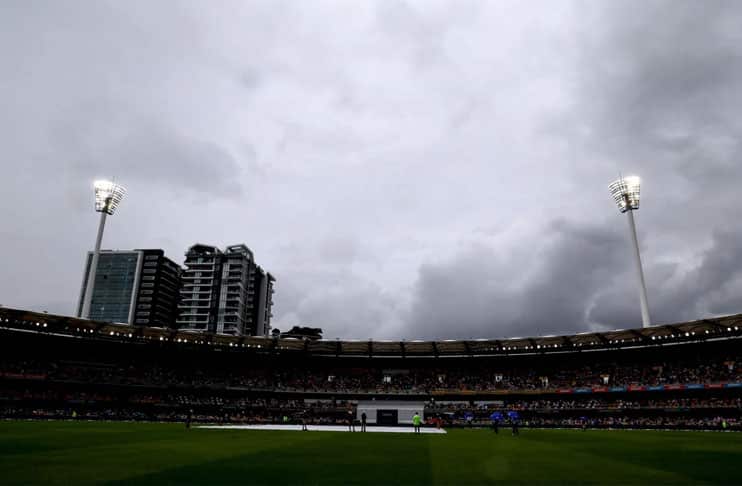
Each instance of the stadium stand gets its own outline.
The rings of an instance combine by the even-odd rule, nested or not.
[[[448,426],[488,426],[492,412],[516,412],[522,425],[536,427],[661,428],[706,429],[742,429],[742,376],[739,315],[649,328],[557,336],[492,340],[384,342],[281,339],[195,334],[168,329],[136,327],[0,308],[0,418],[183,421],[190,415],[195,422],[280,423],[306,421],[324,424],[344,424],[359,400],[407,400],[425,403],[424,419]]]

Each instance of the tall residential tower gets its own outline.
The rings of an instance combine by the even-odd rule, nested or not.
[[[273,288],[274,278],[255,263],[252,251],[243,244],[227,246],[223,251],[214,246],[197,244],[187,250],[181,291],[180,312],[178,326],[184,329],[234,335],[269,335]]]

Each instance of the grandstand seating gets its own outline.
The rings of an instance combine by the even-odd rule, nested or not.
[[[440,419],[449,426],[487,425],[492,411],[518,411],[524,424],[543,427],[573,427],[716,428],[723,420],[733,428],[740,428],[742,381],[739,316],[633,330],[554,337],[521,338],[510,340],[419,342],[311,341],[190,334],[166,329],[134,327],[0,308],[0,415],[9,418],[61,418],[180,421],[190,414],[195,421],[256,423],[307,420],[322,423],[344,423],[358,399],[426,401],[425,417]]]

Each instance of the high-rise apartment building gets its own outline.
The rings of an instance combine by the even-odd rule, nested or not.
[[[100,254],[92,292],[92,300],[89,319],[159,327],[173,327],[177,319],[181,269],[176,263],[166,257],[161,249],[142,249],[126,251],[103,250]],[[77,316],[81,317],[84,298],[87,288],[87,281],[93,252],[89,252],[86,261],[77,312]]]
[[[215,246],[196,244],[186,252],[185,269],[182,281],[179,319],[178,324],[179,328],[232,335],[267,335],[270,331],[273,285],[275,279],[256,264],[251,250],[243,244],[229,246],[222,251]]]
[[[273,295],[275,278],[268,272],[258,266],[254,279],[258,304],[255,309],[256,335],[261,335],[266,336],[270,334],[271,329],[270,322],[272,315]]]

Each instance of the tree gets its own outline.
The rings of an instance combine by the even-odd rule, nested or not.
[[[292,338],[305,339],[316,340],[322,338],[322,329],[303,326],[295,326],[288,331],[279,335],[283,338]]]
[[[276,338],[280,337],[281,333],[280,329],[276,328],[272,328],[271,333],[271,337]]]

